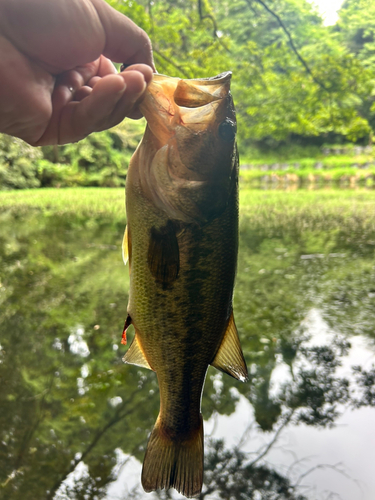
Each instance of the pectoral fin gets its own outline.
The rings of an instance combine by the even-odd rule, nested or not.
[[[248,378],[247,366],[242,351],[237,330],[234,320],[233,312],[232,313],[228,325],[221,344],[211,365],[224,372],[241,381],[246,381]]]
[[[142,348],[139,342],[137,336],[137,332],[131,344],[123,359],[123,363],[131,364],[142,367],[147,368],[152,370],[152,369],[147,360],[145,356]]]
[[[129,236],[128,226],[126,226],[123,239],[122,246],[122,252],[124,264],[126,265],[129,259],[130,252],[129,245],[130,241]]]

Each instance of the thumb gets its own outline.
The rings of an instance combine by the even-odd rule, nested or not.
[[[103,0],[91,0],[91,1],[97,12],[105,32],[106,38],[105,47],[102,54],[117,63],[135,64],[140,63],[149,65],[155,72],[155,67],[153,62],[151,42],[146,32],[139,27],[126,16],[118,12],[110,6]]]

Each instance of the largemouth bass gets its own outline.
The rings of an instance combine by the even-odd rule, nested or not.
[[[210,364],[240,380],[247,379],[247,370],[233,317],[232,302],[238,246],[238,157],[235,140],[236,132],[235,112],[230,91],[230,72],[209,79],[183,80],[155,74],[140,107],[147,121],[145,134],[130,163],[126,184],[127,227],[123,241],[124,258],[130,264],[130,288],[127,318],[124,331],[130,324],[134,325],[135,337],[124,358],[125,362],[149,368],[156,372],[160,390],[160,412],[150,437],[143,464],[142,483],[145,492],[173,487],[188,498],[201,493],[203,478],[203,427],[200,409],[202,391],[207,369]]]

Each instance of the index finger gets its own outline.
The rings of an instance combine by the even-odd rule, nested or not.
[[[143,63],[149,65],[155,72],[155,67],[153,62],[151,41],[145,32],[128,18],[111,7],[103,0],[91,0],[98,14],[106,35],[106,41],[103,55],[116,62],[131,64]]]

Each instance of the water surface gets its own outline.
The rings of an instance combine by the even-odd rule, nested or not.
[[[245,385],[210,368],[201,404],[206,430],[205,485],[200,499],[289,499],[294,500],[340,498],[346,500],[374,498],[375,439],[373,429],[375,398],[374,344],[375,332],[375,231],[370,212],[375,213],[375,202],[357,200],[343,210],[337,200],[332,208],[292,207],[285,197],[288,209],[255,210],[247,204],[251,191],[243,192],[241,208],[241,241],[234,306],[235,316],[251,378]],[[127,303],[128,273],[122,262],[120,249],[125,221],[104,216],[78,215],[24,208],[21,212],[11,209],[0,212],[0,499],[113,499],[180,498],[172,492],[145,494],[139,485],[140,471],[147,438],[157,416],[160,403],[155,373],[121,363],[126,348],[120,344]]]

